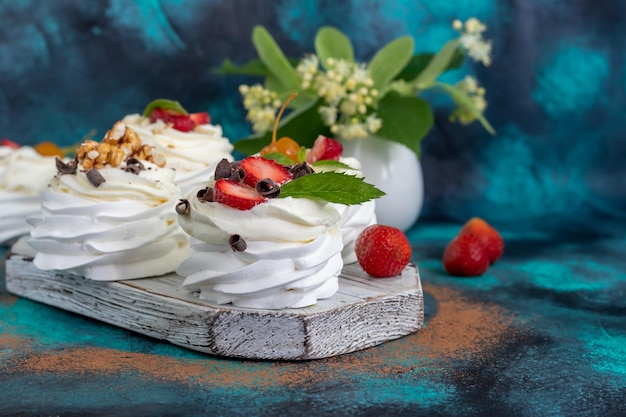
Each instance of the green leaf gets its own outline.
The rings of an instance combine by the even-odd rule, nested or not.
[[[259,59],[252,60],[240,66],[235,65],[230,59],[223,60],[223,62],[221,67],[213,69],[212,72],[218,75],[239,75],[260,76],[264,77],[271,73],[270,72],[266,65]]]
[[[429,103],[420,98],[400,96],[398,93],[391,93],[384,96],[379,102],[378,115],[382,120],[382,126],[375,136],[380,138],[400,143],[406,146],[414,152],[419,159],[420,156],[420,145],[421,141],[430,130],[433,124],[433,116]]]
[[[318,112],[319,107],[322,103],[322,99],[317,99],[312,101],[308,104],[293,111],[288,115],[282,119],[277,132],[277,139],[287,136],[293,139],[301,145],[310,148],[319,134],[327,136],[331,136],[330,132],[328,127],[324,125]],[[240,140],[234,143],[234,146],[237,151],[250,155],[256,153],[271,142],[272,135],[271,131],[266,133],[254,135],[248,138]]]
[[[278,152],[272,152],[262,156],[262,158],[272,160],[282,165],[293,165],[294,161],[290,158],[283,154]]]
[[[324,67],[327,58],[343,59],[350,62],[354,62],[354,54],[351,42],[347,36],[335,28],[326,26],[319,29],[314,42],[316,53]]]
[[[369,72],[374,82],[374,86],[380,90],[383,87],[396,77],[408,63],[413,55],[414,45],[414,41],[412,37],[408,36],[403,36],[389,43],[380,50],[372,59],[369,65]]]
[[[354,170],[354,168],[345,163],[339,161],[333,160],[320,160],[315,162],[311,165],[316,168],[336,170],[337,169],[350,170]]]
[[[307,148],[305,146],[301,146],[298,153],[298,160],[299,162],[303,162],[306,161],[307,152]]]
[[[167,99],[159,98],[161,99],[156,99],[150,102],[145,108],[143,112],[143,117],[149,117],[153,110],[160,108],[166,110],[170,110],[175,111],[181,114],[187,115],[188,113],[182,106],[179,102]]]
[[[431,62],[435,55],[434,53],[421,53],[413,56],[407,65],[396,78],[397,79],[407,81],[411,81],[421,73],[428,65]],[[464,61],[464,54],[458,47],[455,51],[454,55],[448,65],[443,72],[460,68]]]
[[[459,44],[458,38],[447,42],[437,54],[431,59],[426,67],[414,80],[418,88],[422,89],[429,88],[435,81],[448,67],[455,57]]]
[[[217,75],[234,75],[257,76],[266,77],[271,73],[267,66],[259,59],[252,60],[240,66],[233,63],[230,59],[223,60],[222,67],[212,69],[212,72]],[[287,58],[291,66],[295,68],[300,60],[293,58]]]
[[[360,204],[383,196],[385,193],[369,183],[364,182],[364,179],[336,172],[329,171],[307,175],[295,179],[282,185],[279,197],[307,198],[348,205]]]
[[[490,134],[495,135],[496,133],[495,129],[493,128],[484,116],[475,106],[471,98],[463,91],[452,85],[444,83],[437,83],[436,86],[439,87],[449,94],[458,105],[462,106],[471,111],[473,115],[477,118],[481,124]]]
[[[252,39],[254,45],[261,60],[267,67],[285,89],[289,90],[296,91],[300,88],[301,80],[299,76],[289,61],[268,31],[261,26],[255,26],[253,30]]]

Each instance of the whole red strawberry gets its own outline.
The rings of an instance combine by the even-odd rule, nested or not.
[[[501,257],[504,251],[504,241],[498,231],[481,218],[473,217],[463,226],[458,235],[467,234],[474,235],[484,247],[490,264],[492,264]]]
[[[358,237],[355,243],[355,252],[359,263],[365,272],[374,277],[389,277],[400,274],[410,261],[412,250],[409,241],[403,232],[399,229],[390,226],[374,224],[364,229]]]
[[[489,266],[489,260],[483,244],[473,235],[468,233],[458,235],[449,243],[444,252],[443,259],[443,265],[445,269],[450,275],[457,276],[479,276],[485,273]]]

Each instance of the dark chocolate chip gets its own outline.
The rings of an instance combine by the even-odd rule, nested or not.
[[[214,197],[213,188],[209,187],[205,187],[207,188],[202,189],[197,192],[197,197],[199,201],[204,202],[212,202],[214,201]]]
[[[141,171],[145,169],[144,164],[143,166],[142,162],[135,158],[129,158],[126,162],[126,171],[138,175]]]
[[[104,177],[101,175],[97,169],[90,169],[87,173],[86,175],[89,180],[96,188],[106,181]]]
[[[241,236],[237,234],[234,234],[229,237],[228,243],[233,251],[244,251],[247,249],[247,245],[245,241]]]
[[[214,179],[217,180],[224,178],[229,178],[233,172],[234,171],[232,167],[230,162],[225,158],[223,158],[217,165],[215,169],[214,175]]]
[[[180,199],[176,206],[175,207],[176,212],[181,215],[186,215],[190,213],[190,204],[188,200],[184,199]]]
[[[269,178],[265,178],[257,182],[255,187],[258,192],[265,197],[270,198],[275,198],[279,196],[280,192],[280,186],[276,182]]]
[[[55,161],[57,170],[61,175],[70,174],[75,174],[77,169],[78,162],[77,158],[75,158],[68,162],[67,163],[61,160],[60,158],[56,157]]]
[[[314,172],[310,165],[306,162],[302,162],[302,163],[297,164],[291,168],[290,173],[292,174],[292,178],[294,179],[307,175],[311,174]]]

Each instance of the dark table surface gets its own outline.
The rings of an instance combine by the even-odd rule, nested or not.
[[[372,348],[334,358],[303,362],[244,361],[201,354],[9,294],[4,286],[4,271],[0,277],[0,415],[47,416],[109,415],[122,416],[191,416],[195,415],[232,416],[387,416],[397,415],[494,416],[626,416],[626,245],[625,232],[611,227],[602,233],[503,233],[507,244],[505,255],[482,278],[451,278],[443,271],[440,258],[447,241],[456,234],[459,224],[417,224],[409,233],[425,292],[426,324],[418,333]]]

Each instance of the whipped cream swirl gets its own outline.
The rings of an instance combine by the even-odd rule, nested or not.
[[[42,193],[42,212],[28,219],[33,228],[28,244],[37,252],[33,263],[42,270],[65,270],[94,280],[109,281],[148,277],[173,272],[175,268],[189,253],[188,237],[178,225],[174,208],[180,191],[173,182],[174,170],[160,168],[144,160],[145,169],[136,174],[123,170],[125,163],[119,168],[106,167],[97,171],[104,177],[105,181],[97,187],[92,184],[84,171],[78,169],[75,175],[56,175],[49,185],[49,191]]]
[[[273,309],[305,307],[314,304],[320,299],[331,297],[338,290],[338,278],[343,266],[341,251],[343,246],[341,233],[336,224],[340,217],[338,212],[331,204],[305,199],[283,198],[271,199],[248,210],[238,210],[219,203],[202,202],[193,194],[188,197],[190,213],[179,216],[179,222],[184,230],[200,242],[192,241],[191,256],[180,264],[175,272],[186,278],[182,286],[198,293],[199,297],[220,304],[229,303],[241,307]],[[245,240],[247,247],[244,251],[234,251],[228,244],[229,237],[236,234]]]
[[[356,262],[355,245],[356,240],[362,231],[367,227],[378,222],[375,213],[375,200],[371,200],[361,204],[353,205],[332,204],[339,212],[341,217],[338,223],[343,237],[343,248],[342,253],[344,264],[348,264]],[[334,168],[330,169],[317,167],[315,171],[321,171],[330,170],[356,176],[360,178],[363,177],[360,160],[352,157],[343,157],[339,160],[353,169],[338,169]]]
[[[11,241],[20,236],[28,234],[31,228],[26,219],[40,210],[41,192],[46,188],[48,181],[56,174],[55,158],[42,156],[33,147],[25,146],[15,149],[10,147],[0,146],[0,213],[0,243]]]
[[[124,117],[123,122],[138,134],[144,143],[156,147],[157,152],[166,158],[168,167],[176,170],[175,182],[185,191],[195,184],[201,182],[213,174],[216,165],[223,157],[232,162],[232,155],[233,147],[229,140],[222,135],[222,128],[217,125],[205,124],[196,126],[195,130],[188,132],[183,132],[175,129],[161,120],[156,120],[153,124],[150,119],[137,114],[132,114]]]

